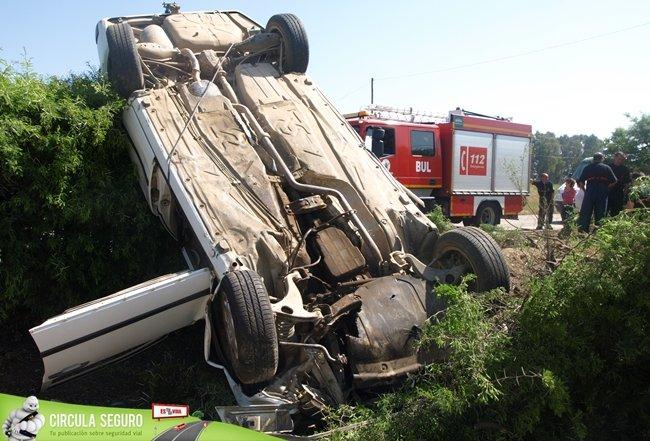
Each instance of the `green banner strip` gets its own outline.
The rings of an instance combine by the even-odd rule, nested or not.
[[[62,440],[76,441],[80,440],[161,441],[172,440],[176,441],[199,440],[203,441],[218,440],[232,440],[253,441],[277,439],[267,435],[237,426],[213,421],[203,421],[194,417],[176,418],[153,420],[151,409],[132,409],[89,406],[39,400],[39,412],[44,418],[45,424],[38,432],[37,441]],[[0,420],[4,423],[14,409],[21,409],[25,398],[0,393]]]

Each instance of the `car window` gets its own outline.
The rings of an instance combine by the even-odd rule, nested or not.
[[[430,156],[434,156],[435,152],[434,137],[434,133],[425,131],[411,130],[411,151],[413,155]]]

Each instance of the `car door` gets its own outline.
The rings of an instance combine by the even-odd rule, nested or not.
[[[204,316],[206,303],[209,298],[212,278],[210,271],[206,268],[194,271],[185,271],[160,277],[100,299],[72,308],[34,328],[30,332],[40,351],[44,366],[43,389],[56,385],[133,354],[150,346],[166,334],[191,324]]]

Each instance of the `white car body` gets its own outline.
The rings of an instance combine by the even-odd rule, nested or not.
[[[308,410],[315,415],[327,404],[342,404],[352,390],[388,383],[420,368],[423,360],[410,343],[412,328],[423,324],[432,308],[442,307],[426,284],[455,281],[472,266],[472,256],[462,264],[442,262],[436,267],[425,265],[420,259],[431,261],[438,236],[436,226],[417,209],[418,200],[385,170],[378,160],[364,148],[360,138],[304,72],[307,64],[290,58],[289,44],[307,44],[297,17],[285,15],[283,23],[296,32],[291,40],[271,26],[274,15],[265,29],[238,12],[173,13],[103,19],[98,23],[96,37],[102,70],[122,68],[109,50],[109,32],[129,30],[143,70],[142,87],[131,91],[122,119],[134,146],[131,155],[148,205],[183,246],[189,270],[159,278],[63,313],[30,330],[45,362],[44,387],[53,386],[143,349],[168,333],[205,318],[205,361],[224,370],[240,407],[222,409],[223,419],[264,431],[285,432],[293,430],[292,416]],[[231,342],[218,333],[235,325],[219,321],[210,308],[226,311],[216,300],[226,276],[238,271],[256,272],[269,295],[280,360],[275,376],[255,384],[245,383],[226,362]],[[507,287],[508,272],[496,245],[490,245],[499,277],[489,277]],[[478,230],[470,232],[481,241],[492,240]],[[292,64],[303,70],[284,73],[283,66]],[[135,77],[117,77],[127,83]]]

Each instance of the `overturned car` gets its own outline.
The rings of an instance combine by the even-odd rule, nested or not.
[[[205,361],[225,372],[239,406],[220,409],[223,419],[268,432],[290,432],[298,418],[318,418],[326,407],[346,402],[352,393],[395,382],[436,358],[436,351],[417,351],[413,343],[426,319],[445,308],[432,289],[439,283],[456,283],[467,273],[477,274],[472,287],[477,291],[509,286],[509,274],[501,252],[493,240],[477,228],[461,228],[439,235],[435,225],[417,208],[422,202],[394,179],[306,74],[310,50],[302,22],[292,14],[273,15],[264,27],[237,11],[182,13],[172,4],[164,14],[112,18],[99,21],[96,36],[102,68],[118,92],[129,100],[122,119],[134,145],[131,152],[148,205],[181,246],[189,270],[159,278],[64,312],[31,330],[45,364],[44,387],[57,385],[144,349],[168,333],[203,319],[205,323]]]

